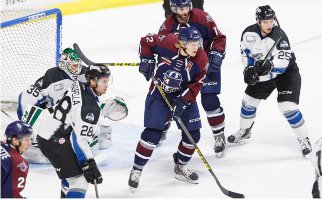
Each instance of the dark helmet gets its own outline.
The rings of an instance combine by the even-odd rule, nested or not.
[[[200,33],[199,32],[195,27],[191,26],[189,27],[180,29],[178,36],[178,39],[184,42],[185,43],[189,42],[190,41],[200,41],[201,43],[202,38]]]
[[[13,137],[18,137],[16,138],[21,139],[26,136],[31,136],[32,134],[32,127],[28,124],[21,121],[16,121],[11,123],[10,123],[7,127],[5,131],[5,135],[8,141],[11,141]]]
[[[111,73],[111,72],[107,66],[103,64],[96,63],[94,64],[89,66],[86,71],[85,73],[85,77],[87,81],[88,84],[92,78],[94,80],[97,81],[99,78],[104,77],[110,77]]]
[[[192,5],[191,0],[170,0],[170,7],[173,13],[176,13],[176,9],[179,7],[189,7],[190,11],[192,7]]]
[[[264,5],[266,6],[259,6],[256,10],[256,20],[258,24],[260,20],[265,20],[276,19],[276,16],[274,10],[268,5]]]

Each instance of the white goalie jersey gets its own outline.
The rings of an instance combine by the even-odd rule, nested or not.
[[[261,35],[259,25],[255,24],[246,28],[243,32],[241,38],[241,42],[240,46],[241,50],[241,57],[244,67],[250,66],[254,65],[254,61],[263,60],[267,54],[273,46],[276,41],[277,43],[270,55],[269,54],[268,59],[272,61],[274,65],[270,73],[264,76],[259,76],[259,82],[271,80],[280,74],[283,74],[287,69],[295,64],[295,55],[291,49],[289,41],[287,36],[283,30],[279,26],[275,26],[270,34],[263,38]]]
[[[69,76],[69,75],[62,70],[58,67],[54,67],[47,70],[44,76],[40,77],[35,83],[29,86],[29,88],[24,91],[19,95],[18,100],[18,111],[17,109],[18,118],[21,119],[23,111],[28,104],[34,105],[42,108],[46,108],[51,107],[56,104],[56,103],[63,95],[67,90],[74,82]],[[83,66],[80,75],[76,76],[75,74],[75,79],[84,82],[85,80],[84,75],[86,67]]]

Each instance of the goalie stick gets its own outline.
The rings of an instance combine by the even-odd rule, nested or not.
[[[191,135],[184,124],[183,123],[179,117],[177,120],[177,121],[181,127],[184,133],[185,133],[189,140],[192,144],[197,152],[200,158],[203,162],[205,166],[208,170],[216,182],[222,192],[226,195],[232,198],[244,198],[246,197],[242,194],[230,191],[223,187],[219,181],[217,177],[211,168],[209,164],[205,158],[197,145],[194,141]],[[160,93],[166,103],[171,111],[175,110],[174,109],[168,100],[162,88],[159,84],[153,74],[151,77],[151,78],[157,89]]]
[[[96,63],[92,61],[87,58],[81,50],[78,44],[74,42],[73,47],[76,52],[80,57],[82,61],[88,65],[92,65]],[[104,64],[106,66],[137,66],[140,64],[138,63],[101,63]]]

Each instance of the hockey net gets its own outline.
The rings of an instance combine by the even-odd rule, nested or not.
[[[36,81],[39,77],[43,76],[47,69],[58,65],[58,62],[61,50],[61,39],[62,17],[61,13],[59,9],[50,9],[52,10],[40,11],[31,10],[8,12],[1,12],[1,80],[1,110],[11,110],[16,109],[19,94]]]

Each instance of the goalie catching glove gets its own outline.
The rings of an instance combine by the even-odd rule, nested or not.
[[[101,115],[106,117],[113,121],[118,121],[125,118],[128,114],[128,109],[126,104],[123,98],[119,97],[115,97],[109,99],[104,103],[101,104]]]

